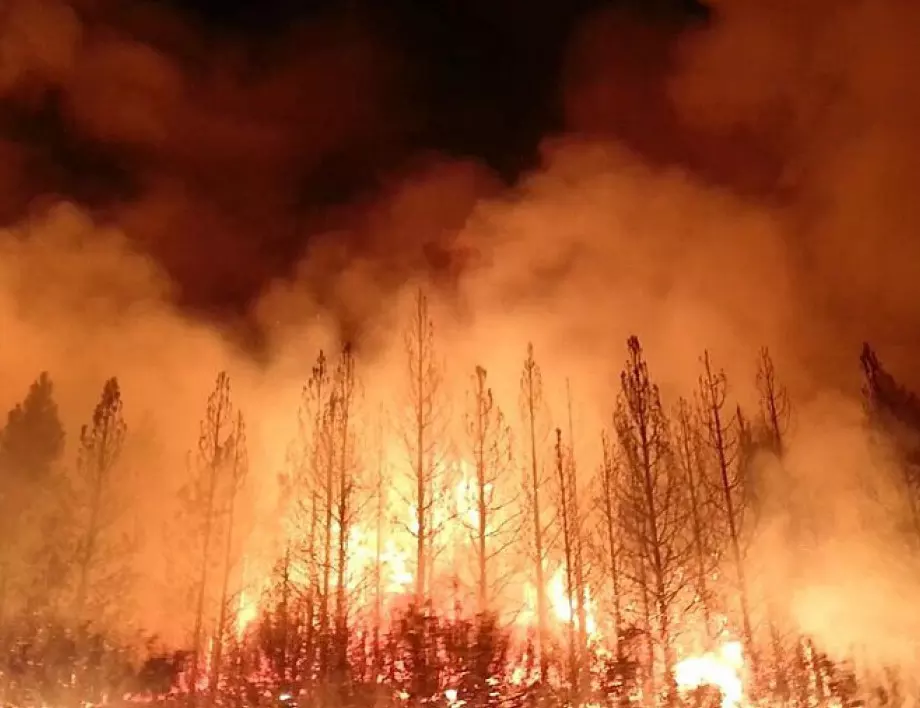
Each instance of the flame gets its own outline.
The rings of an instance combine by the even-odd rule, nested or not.
[[[682,692],[705,686],[717,687],[722,693],[722,708],[736,708],[741,705],[744,695],[742,673],[744,662],[741,642],[733,641],[723,644],[717,651],[685,658],[676,665],[674,672],[676,683]]]

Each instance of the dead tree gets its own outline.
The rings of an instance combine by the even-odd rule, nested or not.
[[[823,702],[823,687],[816,653],[806,637],[795,636],[791,653],[791,662],[787,657],[787,647],[777,625],[778,608],[769,591],[767,600],[769,632],[776,677],[776,691],[782,700],[788,700],[791,683],[799,699],[807,702],[813,681],[819,703]],[[756,384],[759,397],[759,423],[765,447],[774,455],[782,470],[782,463],[787,447],[786,438],[792,419],[792,408],[787,389],[776,378],[775,366],[768,349],[764,346],[759,353],[756,377]],[[797,495],[792,480],[785,475],[782,481],[783,492],[779,492],[787,508],[791,508],[792,527],[788,530],[791,538],[798,538],[806,531],[801,524],[801,514],[795,511],[794,502]]]
[[[77,509],[86,515],[81,520],[80,537],[77,546],[77,588],[75,600],[74,617],[81,623],[88,619],[85,613],[89,593],[95,582],[104,580],[100,573],[107,574],[113,561],[118,561],[112,554],[124,554],[129,549],[120,547],[116,538],[118,516],[118,500],[112,496],[117,490],[117,481],[113,477],[121,457],[127,430],[122,411],[123,405],[118,380],[113,377],[104,383],[100,399],[94,410],[91,424],[82,428],[77,464],[77,478],[75,486]],[[102,607],[95,607],[92,613],[97,619]]]
[[[598,471],[599,481],[599,494],[598,505],[600,509],[603,526],[602,532],[606,571],[609,577],[611,593],[610,604],[613,623],[615,664],[617,671],[619,699],[618,704],[622,706],[628,705],[629,701],[623,669],[627,664],[624,637],[626,627],[624,620],[626,585],[624,574],[625,551],[622,531],[624,527],[620,514],[620,489],[623,482],[623,464],[606,430],[601,432],[602,461]]]
[[[358,511],[356,498],[357,480],[360,472],[357,460],[355,414],[354,408],[357,394],[354,357],[350,345],[345,345],[333,377],[334,421],[335,433],[333,442],[337,448],[336,457],[337,492],[334,519],[337,535],[335,621],[336,672],[339,682],[343,679],[347,667],[348,633],[348,592],[350,551],[349,542]]]
[[[237,413],[234,429],[225,446],[223,463],[226,468],[223,487],[220,491],[222,510],[225,519],[223,524],[224,548],[222,561],[223,569],[219,595],[218,616],[211,660],[211,673],[209,681],[209,695],[212,706],[216,701],[219,693],[223,666],[223,655],[229,617],[230,583],[233,566],[238,496],[243,482],[248,471],[248,456],[244,422],[242,414]]]
[[[466,417],[466,431],[475,469],[475,478],[473,482],[473,508],[469,515],[462,515],[460,520],[469,534],[474,549],[478,610],[483,617],[491,608],[493,590],[503,581],[492,574],[494,562],[517,540],[519,514],[512,507],[517,498],[507,493],[503,479],[511,468],[511,431],[487,384],[487,371],[478,365],[472,378],[472,388],[468,395],[468,409]]]
[[[675,445],[675,459],[684,477],[688,497],[693,548],[693,568],[698,604],[703,616],[704,634],[707,646],[714,638],[710,590],[708,579],[714,569],[716,556],[709,520],[712,509],[712,502],[706,482],[706,463],[699,421],[699,411],[684,398],[678,401],[675,417],[674,441]]]
[[[385,447],[384,411],[381,407],[377,414],[377,424],[375,440],[375,460],[373,482],[375,541],[373,576],[373,637],[372,642],[373,664],[373,680],[376,682],[380,680],[383,670],[383,654],[381,640],[381,630],[383,619],[383,562],[386,527],[387,500],[386,483],[389,475]]]
[[[624,459],[625,476],[620,495],[624,532],[629,539],[632,556],[632,577],[649,604],[650,618],[654,620],[654,638],[663,660],[663,675],[666,703],[672,706],[677,698],[673,674],[675,660],[673,623],[678,601],[688,587],[684,570],[693,554],[687,531],[688,520],[681,476],[673,463],[668,421],[661,402],[658,387],[652,382],[639,340],[632,336],[628,341],[628,358],[621,376],[621,389],[614,416],[615,428]],[[648,689],[653,697],[656,693],[656,682],[652,680]],[[648,668],[650,678],[654,676],[654,664]]]
[[[546,529],[541,499],[541,489],[544,483],[543,465],[539,452],[545,438],[542,428],[543,400],[542,377],[541,370],[535,359],[533,344],[528,344],[527,353],[522,372],[520,386],[520,405],[525,433],[528,456],[528,476],[526,487],[527,510],[531,517],[533,533],[532,537],[537,609],[537,647],[541,681],[546,681],[548,665],[548,607],[545,576],[546,547],[545,538]]]
[[[220,372],[217,377],[214,389],[208,399],[205,416],[200,425],[197,460],[192,477],[183,494],[195,523],[198,549],[197,576],[195,583],[195,609],[190,677],[190,702],[195,703],[201,669],[206,625],[206,602],[210,587],[211,571],[216,562],[214,545],[220,532],[221,514],[221,489],[228,469],[227,458],[235,438],[237,418],[232,404],[230,380],[226,372]]]
[[[443,377],[442,366],[435,352],[434,326],[430,316],[427,296],[420,290],[416,293],[413,317],[405,336],[408,368],[409,399],[411,407],[411,421],[404,435],[405,444],[411,460],[412,493],[411,504],[414,510],[414,528],[409,529],[416,542],[415,601],[420,606],[424,604],[429,589],[432,570],[434,541],[440,527],[433,516],[437,505],[436,488],[442,452],[439,446],[444,444],[443,438],[446,423],[440,400]]]
[[[704,352],[701,362],[703,369],[699,379],[700,408],[707,442],[714,459],[717,476],[720,501],[719,510],[727,529],[730,557],[734,571],[740,609],[744,644],[755,674],[757,673],[757,659],[751,620],[750,603],[745,560],[742,551],[741,538],[745,496],[744,479],[740,466],[741,421],[737,413],[726,408],[727,388],[727,378],[722,370],[713,371],[708,352]]]
[[[578,661],[580,665],[585,662],[588,642],[587,623],[587,590],[585,572],[585,560],[582,511],[579,494],[578,474],[575,450],[575,438],[570,381],[566,379],[566,388],[568,423],[568,437],[569,441],[566,470],[568,481],[569,493],[567,494],[572,522],[570,526],[574,585],[574,598],[577,604],[575,616],[578,623]],[[587,689],[586,684],[579,689]]]
[[[564,589],[569,616],[566,625],[566,632],[568,643],[569,687],[572,692],[577,692],[579,685],[580,651],[578,639],[579,630],[576,617],[578,602],[576,582],[575,511],[573,503],[572,479],[570,473],[571,466],[563,447],[561,429],[555,428],[555,463],[558,516],[563,549],[563,566],[565,573]]]

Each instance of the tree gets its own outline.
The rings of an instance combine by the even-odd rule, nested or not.
[[[561,429],[555,428],[555,468],[557,480],[558,508],[563,546],[563,566],[565,570],[564,588],[569,615],[567,625],[568,642],[569,646],[568,657],[570,676],[570,690],[575,691],[578,686],[579,666],[580,662],[579,649],[576,639],[576,608],[580,604],[577,594],[575,572],[576,565],[575,524],[576,511],[573,504],[573,481],[571,473],[572,466],[567,459],[563,449]]]
[[[568,443],[566,466],[566,476],[568,480],[566,499],[569,505],[569,515],[572,521],[568,525],[571,536],[570,546],[573,578],[575,607],[570,609],[571,619],[577,619],[578,641],[576,664],[583,682],[578,688],[582,694],[587,688],[587,674],[580,670],[586,659],[588,637],[587,628],[587,588],[586,584],[582,507],[579,494],[578,475],[575,451],[575,439],[570,381],[566,379],[566,388],[568,423]]]
[[[209,699],[211,704],[215,703],[220,688],[225,640],[228,626],[230,594],[230,579],[233,566],[233,559],[236,524],[237,498],[242,484],[248,472],[248,455],[244,421],[241,413],[237,412],[235,426],[225,444],[222,463],[224,467],[220,504],[223,517],[224,550],[221,561],[223,568],[218,601],[218,617],[215,632],[215,638],[211,660],[211,675],[209,681]]]
[[[330,403],[333,412],[334,438],[332,445],[337,446],[336,455],[337,493],[334,517],[337,535],[335,625],[336,669],[339,680],[343,679],[347,664],[348,634],[348,583],[350,579],[348,568],[350,560],[349,543],[351,532],[360,511],[355,497],[359,472],[354,416],[354,408],[357,389],[355,374],[355,361],[350,345],[345,344],[333,376],[333,390]]]
[[[127,551],[126,544],[113,537],[122,507],[114,494],[117,490],[117,480],[113,479],[121,458],[127,430],[122,411],[123,406],[120,388],[116,377],[105,381],[100,399],[95,408],[90,425],[84,425],[80,434],[80,446],[77,463],[77,476],[75,488],[76,506],[85,518],[80,519],[80,536],[76,552],[77,582],[74,616],[80,623],[92,616],[98,617],[104,606],[94,607],[91,615],[85,615],[88,594],[94,582],[106,580],[97,574],[113,561],[112,554]]]
[[[668,421],[663,408],[658,387],[652,381],[638,338],[632,336],[627,342],[628,358],[621,376],[621,388],[614,416],[616,434],[624,456],[625,476],[620,497],[624,531],[630,542],[633,579],[649,606],[646,616],[647,629],[662,653],[666,700],[670,706],[677,700],[673,674],[675,658],[672,624],[677,602],[687,585],[684,570],[692,556],[692,547],[688,541],[686,504],[683,493],[683,479],[673,463]],[[654,677],[654,653],[650,647],[648,677]],[[655,695],[655,683],[652,679],[649,688],[651,695]]]
[[[714,637],[709,583],[708,578],[713,570],[715,553],[710,524],[711,501],[706,482],[706,465],[701,432],[699,426],[699,412],[685,399],[681,398],[678,403],[675,416],[674,440],[676,449],[675,459],[684,477],[688,497],[693,548],[693,569],[698,603],[703,615],[704,631],[707,647]]]
[[[472,389],[468,394],[467,435],[472,454],[475,478],[472,485],[473,507],[470,513],[460,517],[469,534],[473,544],[476,567],[476,582],[479,613],[483,615],[490,610],[495,579],[492,573],[494,561],[502,555],[516,539],[518,514],[510,508],[516,498],[506,495],[503,480],[511,466],[511,431],[500,408],[494,401],[492,391],[487,384],[487,371],[478,365],[472,378]]]
[[[727,528],[731,563],[734,567],[736,587],[740,608],[744,642],[755,674],[757,673],[756,651],[751,621],[750,602],[745,560],[741,548],[741,535],[743,519],[745,491],[745,479],[739,466],[743,423],[739,413],[726,412],[727,379],[723,370],[713,371],[708,352],[704,352],[701,362],[703,369],[699,379],[699,392],[702,418],[708,444],[715,459],[720,499],[719,509]]]
[[[220,372],[217,376],[214,388],[208,399],[205,415],[200,424],[196,463],[190,469],[191,477],[181,493],[187,513],[192,523],[192,539],[196,546],[197,558],[193,585],[194,603],[194,620],[190,680],[190,699],[194,704],[197,694],[207,622],[207,605],[212,571],[219,561],[215,551],[224,518],[229,509],[226,504],[229,492],[235,486],[239,457],[237,442],[241,440],[240,420],[232,403],[230,378],[226,372]],[[221,637],[215,637],[216,644],[221,644]]]
[[[412,492],[411,505],[414,511],[414,528],[409,529],[416,542],[415,559],[415,598],[420,607],[424,603],[430,584],[430,575],[432,571],[434,542],[441,525],[435,519],[438,473],[443,453],[439,447],[445,431],[446,422],[440,400],[443,378],[442,366],[436,354],[433,323],[430,316],[427,296],[420,290],[416,293],[413,317],[405,335],[408,370],[409,398],[411,409],[411,421],[404,435],[405,445],[411,461]]]
[[[626,607],[626,547],[622,532],[624,527],[620,506],[620,496],[624,473],[622,460],[607,431],[602,431],[601,436],[602,461],[598,471],[599,479],[599,504],[603,525],[603,543],[605,554],[605,564],[609,578],[611,591],[610,603],[614,634],[613,681],[620,706],[628,706],[629,699],[626,670],[629,663],[626,652],[624,611]]]
[[[878,429],[886,433],[894,444],[900,475],[900,481],[908,509],[910,521],[916,544],[920,546],[920,398],[900,384],[882,365],[875,352],[868,344],[864,344],[860,359],[864,377],[863,392],[870,422]]]
[[[63,452],[65,436],[54,397],[54,387],[48,372],[42,372],[39,377],[31,386],[25,399],[9,412],[6,425],[0,438],[0,469],[6,475],[14,475],[24,480],[39,481],[47,479],[53,471]]]
[[[64,543],[62,528],[66,482],[57,467],[63,453],[65,436],[54,397],[54,385],[47,372],[43,372],[31,385],[25,398],[10,411],[0,439],[0,541],[0,620],[5,613],[9,594],[14,577],[23,583],[26,602],[34,606],[51,600],[52,596],[62,590],[68,577],[66,558],[69,553]],[[12,566],[18,562],[32,567],[12,572]]]
[[[527,508],[532,524],[532,546],[536,588],[537,620],[537,645],[541,681],[546,681],[548,666],[548,605],[546,593],[545,566],[547,549],[545,541],[546,523],[544,519],[540,492],[545,481],[542,462],[538,452],[546,435],[542,429],[542,420],[544,409],[542,375],[541,370],[535,359],[533,344],[528,345],[520,382],[520,405],[528,452],[528,477],[525,484]]]

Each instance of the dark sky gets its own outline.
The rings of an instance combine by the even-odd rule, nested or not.
[[[365,0],[266,0],[259,2],[240,0],[168,0],[174,7],[217,33],[270,37],[295,24],[349,11],[367,20],[406,57],[412,68],[411,102],[424,118],[418,126],[410,149],[431,149],[483,159],[510,179],[533,161],[540,138],[563,127],[560,112],[560,72],[573,30],[599,12],[618,8],[640,23],[666,27],[672,36],[706,17],[705,7],[695,0],[567,0],[532,2],[525,0],[392,0],[384,3]]]
[[[98,220],[113,219],[171,275],[181,304],[206,313],[244,312],[272,278],[286,275],[320,231],[359,232],[368,204],[380,201],[387,188],[431,164],[470,159],[508,184],[539,162],[539,148],[548,138],[573,129],[565,87],[579,86],[569,75],[576,38],[602,19],[610,26],[599,35],[603,62],[582,61],[591,81],[616,88],[614,104],[599,112],[591,108],[576,118],[574,128],[609,134],[655,160],[693,162],[676,130],[662,86],[670,49],[676,38],[706,14],[689,0],[577,0],[537,3],[520,0],[361,1],[91,0],[18,0],[21,22],[36,36],[23,39],[14,25],[5,37],[24,64],[9,86],[0,86],[0,137],[6,140],[9,186],[0,193],[0,215],[12,222],[37,196],[64,195],[91,209]],[[460,226],[471,205],[461,189],[446,217],[435,220],[431,231]]]

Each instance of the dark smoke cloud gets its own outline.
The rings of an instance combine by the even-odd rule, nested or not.
[[[164,12],[133,4],[16,0],[5,5],[0,26],[0,95],[29,121],[40,110],[52,111],[56,129],[81,152],[69,188],[80,182],[93,157],[105,153],[123,169],[127,201],[115,190],[97,206],[103,218],[125,225],[128,234],[163,265],[180,286],[179,294],[188,303],[208,306],[246,303],[271,275],[283,271],[303,244],[302,215],[329,200],[329,187],[317,191],[316,185],[336,179],[326,168],[330,161],[348,162],[356,174],[367,173],[401,143],[407,124],[397,71],[399,57],[356,23],[335,17],[292,29],[285,36],[260,41],[210,37]],[[23,199],[43,190],[42,184],[31,184],[19,197]]]

